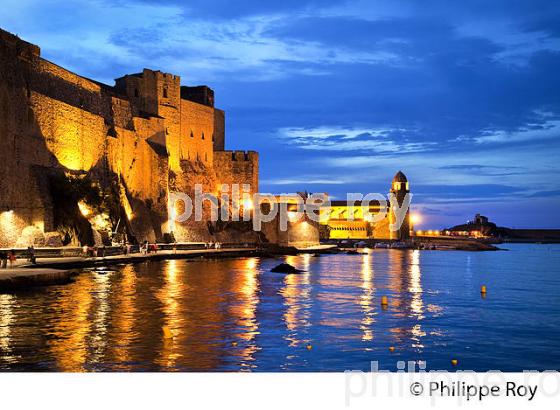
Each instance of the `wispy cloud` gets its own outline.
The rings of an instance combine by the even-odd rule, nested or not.
[[[278,178],[266,179],[259,181],[263,185],[292,185],[305,186],[310,184],[317,185],[338,185],[345,184],[349,182],[347,179],[340,179],[323,177],[319,177],[319,178],[311,176],[312,177],[286,178]]]
[[[317,128],[285,128],[279,130],[279,136],[290,143],[307,150],[330,151],[370,151],[378,154],[391,153],[401,153],[420,152],[428,150],[436,144],[429,142],[405,142],[399,137],[408,130],[400,128],[353,128],[331,127],[319,127]]]
[[[502,130],[498,131],[488,131],[483,133],[483,135],[474,138],[475,142],[480,144],[493,143],[529,141],[540,141],[550,139],[560,139],[560,120],[554,120],[550,121],[546,121],[545,123],[529,124],[515,131],[506,131]]]

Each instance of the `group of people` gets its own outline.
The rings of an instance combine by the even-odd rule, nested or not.
[[[9,263],[10,268],[14,268],[17,258],[16,251],[13,249],[9,251],[0,250],[0,269],[7,269]],[[27,260],[35,265],[36,261],[35,250],[33,246],[27,247]]]
[[[8,267],[8,263],[9,261],[10,268],[14,268],[15,263],[17,258],[16,255],[15,250],[11,250],[9,251],[0,251],[0,268],[5,269]]]
[[[5,269],[7,268],[9,263],[10,268],[13,268],[17,259],[16,251],[13,249],[9,251],[0,250],[0,268]],[[84,245],[82,248],[83,257],[91,257],[93,258],[106,256],[106,246],[100,246],[102,247]],[[139,250],[141,254],[157,253],[158,249],[157,244],[144,241],[140,246]],[[35,265],[36,261],[35,250],[33,246],[27,248],[27,260]],[[207,242],[204,244],[206,249],[222,249],[222,242]],[[132,252],[132,246],[125,241],[122,246],[123,255],[127,255]],[[177,249],[177,244],[173,243],[173,253],[176,253]]]
[[[95,258],[99,256],[100,257],[105,257],[106,255],[106,246],[104,245],[100,247],[84,245],[82,248],[82,252],[84,257],[91,257]]]
[[[151,244],[147,241],[144,241],[140,247],[140,252],[145,255],[151,253],[151,252],[156,253],[157,253],[158,247],[156,243]]]

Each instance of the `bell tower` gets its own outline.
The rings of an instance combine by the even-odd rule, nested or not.
[[[395,197],[400,207],[402,207],[405,200],[406,195],[410,193],[408,180],[402,171],[398,171],[393,178],[390,191],[390,195]],[[409,214],[409,208],[406,209],[406,214],[400,227],[395,230],[390,229],[390,239],[397,240],[405,240],[410,237]],[[391,206],[389,212],[389,220],[390,224],[395,224],[398,219],[393,205]]]

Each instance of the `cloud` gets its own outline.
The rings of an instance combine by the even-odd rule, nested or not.
[[[405,153],[426,151],[435,144],[428,142],[421,143],[415,142],[399,142],[400,138],[407,130],[396,128],[378,128],[376,129],[366,128],[320,127],[307,129],[301,128],[288,128],[279,130],[280,138],[286,139],[290,143],[307,150],[330,151],[370,151],[378,154],[391,153]]]
[[[431,208],[443,209],[442,217],[453,213],[470,214],[478,206],[511,219],[518,218],[511,209],[534,210],[534,202],[557,199],[541,193],[559,190],[560,140],[558,136],[560,116],[560,40],[556,22],[560,5],[550,1],[475,0],[470,2],[386,0],[317,1],[309,0],[280,2],[230,1],[80,0],[71,2],[60,0],[4,0],[0,26],[40,46],[45,57],[84,76],[111,84],[114,78],[147,67],[181,75],[183,84],[207,84],[215,89],[217,106],[227,111],[227,147],[260,151],[261,186],[275,188],[285,185],[302,190],[315,186],[341,198],[346,191],[385,192],[395,171],[403,169],[420,199],[441,201]],[[538,195],[511,207],[512,196],[477,190],[478,185],[515,187],[525,196]],[[447,186],[451,189],[435,195],[426,188],[435,185]],[[452,197],[457,190],[463,190],[466,197]],[[447,199],[455,201],[453,208],[441,202]],[[556,212],[549,224],[560,223]],[[545,220],[533,212],[534,223]]]
[[[502,130],[493,132],[491,131],[486,132],[482,135],[474,138],[475,142],[480,144],[491,143],[510,142],[529,141],[553,139],[560,139],[560,120],[554,120],[552,121],[547,121],[542,124],[529,124],[515,131],[506,131]]]
[[[336,179],[324,177],[317,177],[309,176],[311,177],[287,178],[278,178],[261,180],[260,183],[264,185],[292,185],[305,186],[309,184],[318,185],[337,185],[344,184],[348,182],[348,180],[342,179]]]

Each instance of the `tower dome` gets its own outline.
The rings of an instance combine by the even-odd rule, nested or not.
[[[399,170],[395,175],[392,182],[408,182],[407,178],[406,177],[403,172]]]

